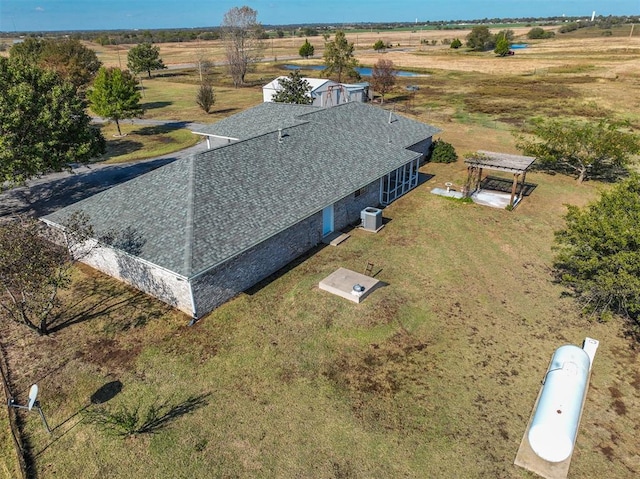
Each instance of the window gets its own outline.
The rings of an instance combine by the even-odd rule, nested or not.
[[[404,165],[382,178],[381,191],[381,203],[385,205],[389,204],[415,187],[418,182],[418,178],[419,158]]]

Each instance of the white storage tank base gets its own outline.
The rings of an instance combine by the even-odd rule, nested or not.
[[[590,360],[586,352],[580,347],[573,345],[566,345],[557,349],[553,356],[545,378],[543,388],[528,436],[532,449],[542,458],[551,462],[560,462],[568,458],[572,453],[586,389],[589,376]]]
[[[519,447],[514,463],[547,479],[563,479],[567,478],[585,400],[589,385],[591,368],[599,341],[586,337],[582,349],[573,345],[562,346],[555,351],[543,380],[533,411]]]

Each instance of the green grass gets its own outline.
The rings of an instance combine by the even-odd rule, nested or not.
[[[96,317],[62,330],[51,338],[38,338],[13,328],[5,332],[14,364],[33,354],[29,369],[16,372],[21,391],[37,378],[42,392],[41,402],[56,433],[49,438],[35,415],[26,416],[26,426],[36,457],[39,477],[437,477],[532,477],[512,463],[553,349],[566,342],[578,344],[588,335],[602,340],[571,470],[572,477],[628,477],[633,469],[635,426],[640,418],[640,383],[633,376],[638,361],[621,322],[592,323],[580,317],[574,304],[551,279],[551,232],[561,226],[565,202],[581,204],[597,194],[598,184],[578,185],[566,177],[530,174],[527,179],[539,186],[513,213],[450,201],[430,194],[429,189],[452,179],[457,186],[465,177],[463,164],[426,166],[433,179],[384,210],[390,222],[376,235],[355,230],[342,246],[319,249],[289,269],[226,304],[189,329],[187,318],[87,268],[80,268],[71,296],[75,305],[68,315],[91,310]],[[206,404],[172,419],[159,431],[120,440],[75,417],[101,385],[114,379],[123,382],[123,391],[104,405],[111,410],[159,401],[178,406],[190,397],[205,395]],[[340,266],[361,271],[369,260],[385,285],[358,306],[319,290],[317,282]]]
[[[120,129],[123,136],[119,136],[115,123],[111,123],[101,126],[102,131],[107,141],[107,152],[94,161],[109,163],[121,163],[157,157],[187,148],[196,144],[201,138],[184,128],[175,129],[165,126],[146,126],[129,123],[125,120],[120,120]]]
[[[141,477],[164,478],[221,477],[332,477],[533,478],[512,464],[552,352],[563,343],[579,344],[587,335],[601,340],[569,477],[627,478],[637,476],[637,425],[640,420],[640,381],[637,346],[622,319],[603,324],[582,319],[576,305],[552,279],[553,231],[562,227],[567,203],[583,205],[608,186],[592,182],[579,186],[571,178],[533,173],[526,178],[538,187],[512,213],[449,200],[430,194],[430,189],[451,181],[457,189],[465,182],[466,170],[461,161],[450,165],[428,165],[423,170],[434,178],[384,210],[387,226],[376,235],[356,231],[338,248],[319,248],[275,276],[224,305],[190,328],[186,316],[86,267],[78,267],[73,288],[65,293],[68,308],[60,318],[78,320],[47,338],[36,337],[15,326],[0,322],[0,330],[12,367],[15,390],[25,392],[34,381],[41,387],[40,400],[55,434],[47,436],[36,414],[22,416],[40,477]],[[441,137],[454,144],[459,155],[479,149],[514,152],[513,135],[525,117],[556,111],[565,116],[590,115],[592,102],[619,115],[628,110],[637,87],[633,76],[609,80],[601,70],[567,65],[543,76],[490,75],[473,71],[431,71],[430,77],[409,80],[421,86],[412,100],[401,90],[389,96],[388,105],[444,129]],[[251,87],[234,89],[219,69],[213,76],[217,100],[211,115],[204,114],[193,102],[199,78],[192,72],[169,72],[144,82],[146,118],[210,122],[261,102],[261,85],[281,72],[276,64],[264,64],[248,76]],[[96,409],[89,399],[105,382],[122,381],[122,391],[102,406],[112,411],[140,405],[143,410],[158,401],[180,410],[152,434],[140,434],[124,439],[105,434],[85,419],[84,411]],[[357,305],[319,290],[317,283],[340,266],[360,271],[372,260],[378,278],[388,284]],[[165,137],[165,133],[133,126],[121,141],[143,142]],[[178,408],[192,397],[203,397],[203,404],[188,411]]]

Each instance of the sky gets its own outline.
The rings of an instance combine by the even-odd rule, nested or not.
[[[545,17],[562,15],[590,17],[593,10],[598,15],[640,15],[640,0],[317,0],[87,0],[0,0],[0,32],[21,31],[93,30],[179,28],[219,26],[226,11],[235,6],[247,5],[258,11],[258,22],[267,25],[366,22],[419,22],[439,20],[464,20],[490,18],[525,17]]]

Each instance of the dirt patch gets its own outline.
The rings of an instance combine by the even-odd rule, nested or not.
[[[610,392],[612,398],[621,398],[622,396],[622,394],[618,388],[613,386],[608,388]]]
[[[613,462],[615,458],[614,450],[612,446],[608,445],[604,446],[600,445],[601,446],[598,446],[602,453],[606,456],[608,460]]]
[[[139,344],[127,349],[122,348],[116,340],[103,338],[89,342],[85,348],[77,354],[79,357],[86,361],[97,365],[110,371],[117,370],[131,370],[134,363],[142,348]]]
[[[615,399],[612,405],[614,409],[614,410],[618,416],[623,416],[627,414],[627,408],[624,402],[620,399]]]

